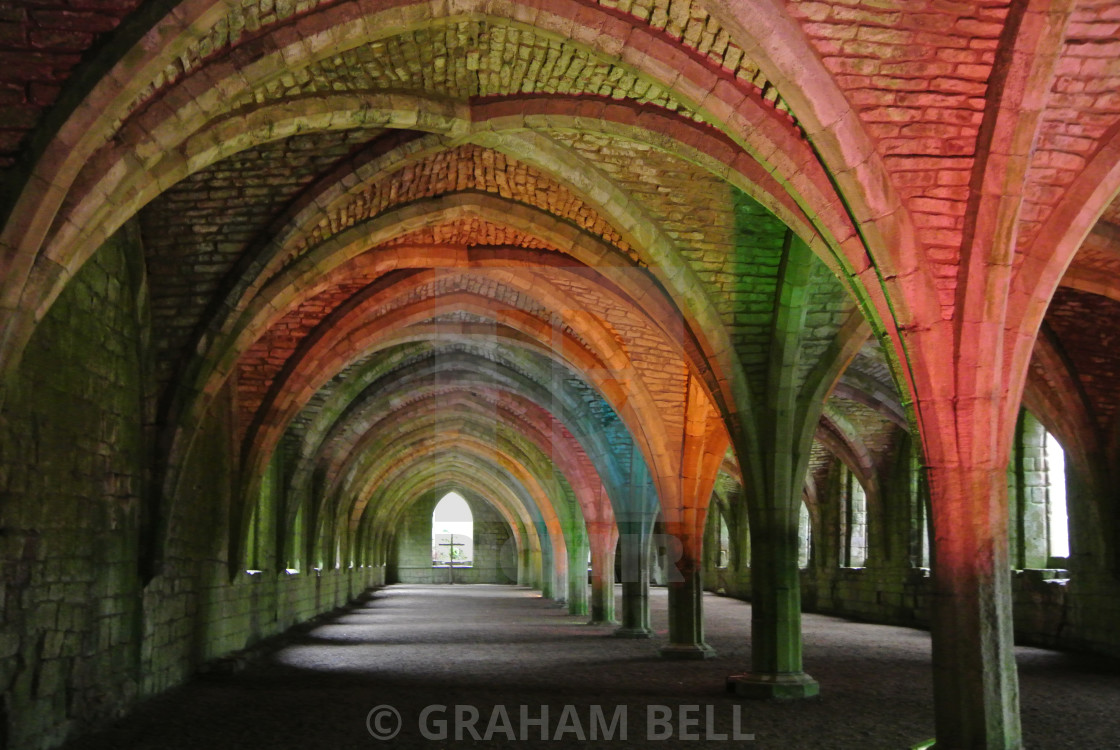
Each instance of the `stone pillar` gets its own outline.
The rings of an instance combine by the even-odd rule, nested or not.
[[[933,583],[932,620],[936,747],[957,750],[1008,750],[1022,747],[1018,708],[1017,668],[1014,660],[1005,471],[1000,468],[969,468],[951,466],[928,469],[936,544],[933,557]]]
[[[614,588],[615,566],[615,547],[618,539],[612,527],[593,531],[590,539],[591,551],[591,617],[590,624],[613,624],[615,620],[615,601]]]
[[[538,579],[538,587],[543,597],[548,598],[553,598],[555,594],[555,574],[554,551],[547,536],[547,530],[542,529],[541,538],[541,549]]]
[[[800,573],[798,565],[798,512],[770,507],[764,509],[751,519],[752,599],[752,667],[750,672],[729,677],[727,683],[728,691],[741,697],[787,699],[813,697],[819,693],[819,684],[802,671],[800,591]]]
[[[615,634],[619,637],[632,638],[652,638],[652,630],[650,626],[649,595],[649,575],[650,541],[642,523],[620,523],[622,598],[622,622]]]
[[[588,615],[588,577],[587,573],[588,547],[586,536],[582,533],[574,533],[568,541],[568,613],[572,615]]]
[[[667,487],[671,507],[663,509],[663,524],[670,547],[664,569],[669,598],[669,643],[659,652],[668,659],[708,659],[716,654],[704,641],[702,572],[704,553],[704,531],[717,477],[729,444],[729,438],[720,413],[699,380],[689,375],[686,417],[682,443],[678,485],[675,503],[671,489]],[[710,516],[715,519],[717,543],[719,535],[719,509]]]
[[[532,557],[531,549],[526,541],[524,548],[519,551],[518,558],[518,566],[517,579],[518,585],[525,586],[531,588],[536,588],[536,584],[533,578]]]
[[[676,568],[667,570],[668,582],[669,643],[660,649],[660,654],[665,658],[683,660],[700,660],[715,657],[715,650],[704,642],[704,633],[702,599],[703,593],[701,566],[695,562],[682,559]]]

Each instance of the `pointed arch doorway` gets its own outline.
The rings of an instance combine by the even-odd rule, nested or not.
[[[447,583],[455,583],[455,569],[472,567],[474,556],[474,519],[469,505],[461,495],[453,491],[446,494],[436,505],[432,514],[432,568],[447,568]]]

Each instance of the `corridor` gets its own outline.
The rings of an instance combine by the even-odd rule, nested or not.
[[[750,604],[706,594],[707,641],[718,651],[715,660],[671,663],[657,657],[656,646],[667,630],[665,589],[650,592],[654,640],[616,639],[612,627],[592,626],[529,589],[510,586],[396,585],[382,588],[361,604],[286,639],[283,646],[236,675],[198,679],[143,704],[134,714],[110,728],[66,746],[67,750],[189,750],[228,748],[422,748],[455,747],[455,706],[477,708],[475,730],[484,742],[472,740],[463,714],[462,744],[492,747],[576,747],[592,732],[592,706],[599,705],[608,721],[620,715],[628,735],[599,733],[599,744],[620,747],[746,747],[759,750],[898,750],[932,736],[928,634],[918,630],[852,622],[818,615],[805,615],[805,660],[823,685],[819,700],[784,702],[733,701],[723,690],[724,677],[748,663]],[[1099,660],[1021,646],[1018,650],[1025,747],[1043,750],[1120,748],[1120,674]],[[387,704],[400,711],[401,728],[391,744],[373,739],[365,724],[372,709]],[[670,728],[648,722],[656,706],[672,711]],[[521,706],[531,720],[545,717],[548,742],[540,742],[540,724],[521,725]],[[680,727],[681,706],[698,706],[689,716],[698,722]],[[498,722],[486,733],[498,705],[505,708],[510,723]],[[735,730],[755,740],[733,742]],[[448,738],[434,739],[443,720]],[[448,709],[430,710],[424,723],[421,712],[436,704]],[[729,740],[704,740],[706,733]]]

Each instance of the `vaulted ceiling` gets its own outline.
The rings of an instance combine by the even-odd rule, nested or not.
[[[905,369],[885,342],[908,324],[882,313],[953,316],[965,215],[992,70],[1008,7],[1002,2],[909,4],[895,8],[791,2],[759,5],[670,0],[582,2],[155,2],[116,0],[57,9],[29,4],[2,9],[0,163],[4,172],[6,351],[15,355],[62,286],[110,233],[137,221],[147,270],[160,420],[169,428],[166,463],[171,474],[217,392],[233,392],[242,464],[259,476],[279,445],[287,446],[293,488],[319,470],[346,505],[337,512],[356,526],[372,499],[390,510],[418,490],[400,469],[443,460],[486,487],[497,481],[478,466],[541,470],[539,452],[575,486],[588,514],[598,486],[625,485],[641,463],[655,485],[679,467],[693,383],[734,433],[744,419],[739,391],[765,401],[773,362],[787,343],[782,314],[794,235],[812,248],[797,292],[797,357],[788,387],[805,388],[819,369],[832,372],[809,475],[818,475],[833,453],[872,475],[908,424]],[[1080,1],[1064,36],[1038,144],[1025,174],[1017,267],[1046,262],[1050,225],[1120,127],[1120,58],[1114,5]],[[1043,325],[1048,366],[1031,368],[1027,402],[1071,444],[1078,428],[1061,403],[1094,416],[1093,451],[1113,442],[1120,375],[1111,350],[1120,315],[1120,203],[1112,202],[1089,232]],[[929,278],[931,296],[886,305],[868,278]]]

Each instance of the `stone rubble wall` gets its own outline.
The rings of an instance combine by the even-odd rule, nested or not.
[[[384,579],[380,567],[245,573],[230,581],[226,561],[233,454],[229,428],[232,413],[228,394],[215,406],[187,469],[174,509],[162,563],[155,577],[145,583],[140,573],[141,548],[148,544],[146,499],[150,498],[151,351],[147,347],[147,300],[137,232],[131,225],[116,235],[84,266],[44,319],[24,357],[21,377],[4,402],[0,426],[0,689],[0,748],[47,749],[123,714],[141,699],[186,681],[204,664],[345,604]]]

